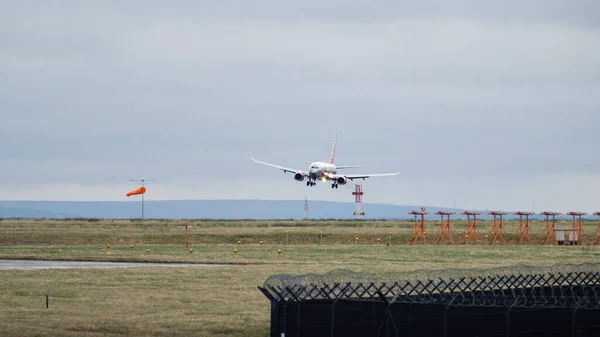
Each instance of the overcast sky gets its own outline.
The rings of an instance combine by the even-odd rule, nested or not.
[[[352,201],[352,183],[333,191],[328,183],[310,188],[275,169],[252,163],[250,153],[257,159],[306,170],[309,161],[328,160],[334,133],[338,134],[336,164],[364,166],[347,172],[359,173],[402,172],[399,176],[363,180],[364,202],[507,210],[600,211],[600,19],[600,2],[593,0],[411,1],[337,0],[323,1],[20,1],[0,1],[0,200],[129,200],[124,193],[138,186],[128,179],[157,179],[147,185],[146,200],[185,199],[308,199]]]

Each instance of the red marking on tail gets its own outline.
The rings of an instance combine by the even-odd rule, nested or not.
[[[331,155],[329,160],[329,164],[334,164],[335,159],[336,143],[337,137],[337,133],[334,137],[333,145]]]

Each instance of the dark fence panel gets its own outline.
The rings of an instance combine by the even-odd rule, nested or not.
[[[522,337],[545,336],[600,336],[600,269],[596,265],[587,270],[564,271],[559,273],[507,275],[489,274],[485,276],[472,275],[461,278],[444,278],[386,283],[365,282],[364,278],[355,284],[348,282],[344,284],[327,282],[317,284],[315,276],[311,275],[310,282],[267,284],[259,288],[271,301],[272,306],[271,337],[310,336],[318,337],[349,336],[463,336],[517,336]]]

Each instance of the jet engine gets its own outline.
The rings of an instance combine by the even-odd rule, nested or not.
[[[294,179],[298,181],[303,181],[305,179],[305,175],[303,173],[299,172],[294,175]]]
[[[345,177],[339,177],[336,179],[336,183],[340,185],[345,185],[347,183],[348,179]]]

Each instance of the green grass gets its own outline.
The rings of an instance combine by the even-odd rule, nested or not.
[[[321,242],[320,232],[323,231],[323,244],[345,244],[352,243],[356,232],[361,242],[366,244],[377,243],[378,238],[385,242],[389,241],[389,233],[392,232],[392,242],[396,244],[407,243],[411,237],[413,222],[392,220],[388,221],[263,221],[192,221],[156,220],[143,222],[122,220],[109,221],[59,220],[0,220],[0,246],[31,245],[103,245],[107,243],[125,245],[133,244],[138,245],[175,245],[182,244],[184,240],[184,224],[188,224],[188,241],[194,244],[231,244],[241,240],[243,244],[258,243],[260,239],[269,244],[279,244],[286,243],[286,236],[288,244],[317,244]],[[534,244],[543,241],[544,221],[531,221],[530,226],[531,238]],[[508,241],[514,241],[518,235],[519,221],[504,221],[505,237]],[[493,221],[478,221],[478,231],[480,239],[485,240],[484,235],[489,234]],[[435,238],[440,221],[426,221],[425,226],[430,241]],[[589,241],[594,237],[598,226],[597,222],[585,221],[583,227]],[[451,225],[455,240],[462,236],[466,222],[457,220]],[[556,228],[568,229],[571,225],[570,221],[557,222]]]
[[[412,222],[350,222],[353,226],[345,226],[346,222],[312,222],[312,226],[298,226],[297,222],[207,221],[190,223],[188,249],[183,246],[183,222],[80,221],[26,221],[0,220],[0,259],[26,259],[211,263],[236,263],[241,265],[208,268],[154,267],[107,269],[0,271],[0,335],[37,336],[191,336],[268,336],[270,311],[269,301],[256,289],[272,274],[324,273],[336,269],[371,272],[399,272],[423,269],[482,268],[523,264],[532,265],[597,262],[600,257],[600,248],[576,246],[510,245],[494,245],[414,246],[405,244]],[[584,229],[591,237],[597,225],[589,222]],[[534,223],[531,232],[543,229],[543,224]],[[519,223],[507,223],[507,229],[516,230]],[[50,308],[45,308],[45,295],[50,295]],[[392,234],[392,245],[386,245],[390,230]],[[355,230],[360,238],[359,243],[354,243]],[[436,222],[429,222],[426,227],[434,229]],[[319,233],[322,229],[324,233],[322,246]],[[378,244],[377,237],[386,239]]]

